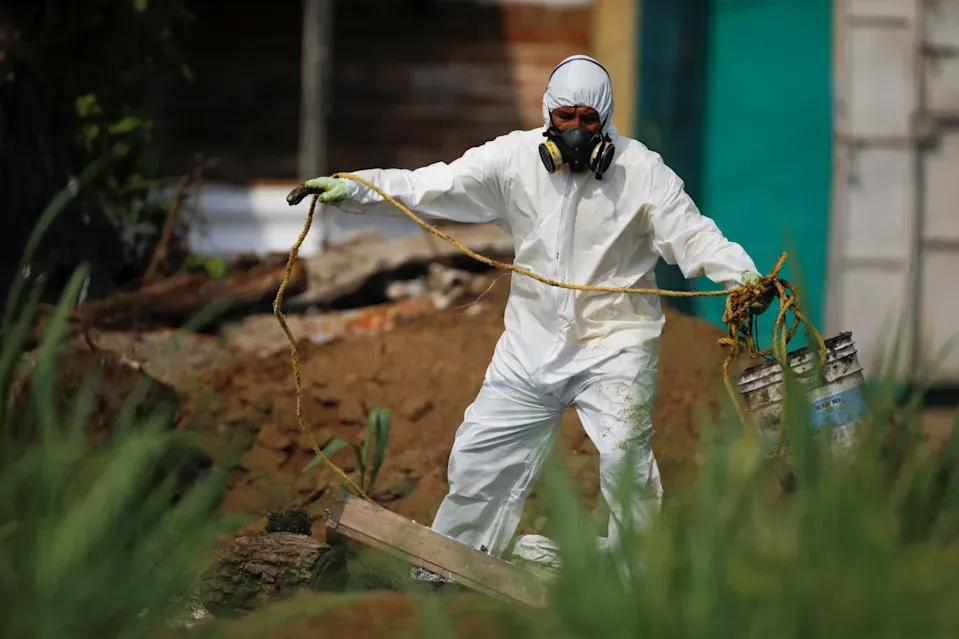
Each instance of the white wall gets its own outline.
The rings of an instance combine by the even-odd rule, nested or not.
[[[198,212],[198,225],[189,238],[191,250],[209,256],[225,256],[238,253],[288,252],[302,231],[309,208],[309,196],[296,206],[290,206],[286,201],[286,197],[295,184],[287,185],[247,186],[204,185],[197,195],[186,204],[188,208]],[[399,237],[424,232],[416,224],[401,214],[391,217],[347,215],[327,206],[324,212],[321,204],[318,209],[309,234],[300,251],[301,256],[306,257],[319,254],[324,236],[329,242],[336,242],[359,230],[374,228],[389,237]]]
[[[836,0],[835,43],[835,172],[826,327],[829,334],[852,330],[866,368],[876,373],[877,354],[890,345],[897,320],[905,331],[899,376],[911,378],[959,332],[959,81],[959,0]],[[939,368],[944,381],[959,382],[959,350]]]

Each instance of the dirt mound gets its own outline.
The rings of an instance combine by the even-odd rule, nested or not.
[[[74,408],[74,402],[86,383],[94,381],[94,398],[86,432],[94,442],[102,442],[110,435],[124,404],[139,385],[144,385],[146,390],[135,412],[135,418],[144,418],[164,406],[175,414],[180,405],[179,396],[173,388],[151,376],[137,363],[111,351],[93,351],[84,345],[74,344],[60,350],[56,369],[57,378],[54,382],[55,393],[60,403],[59,407],[63,415],[71,415]],[[15,411],[19,412],[25,409],[31,397],[31,374],[37,353],[32,352],[20,372],[21,376],[14,392],[12,404]]]
[[[479,389],[496,342],[503,329],[502,318],[509,287],[509,277],[502,277],[480,303],[486,306],[481,312],[451,309],[409,322],[383,334],[348,338],[320,346],[302,345],[301,367],[304,390],[304,413],[320,446],[334,437],[362,442],[367,414],[374,408],[393,408],[393,423],[387,458],[373,493],[378,502],[401,514],[427,524],[447,489],[446,466],[455,431]],[[327,469],[301,473],[313,456],[309,443],[296,426],[294,389],[289,354],[280,354],[264,360],[250,359],[208,375],[203,393],[188,406],[216,456],[228,437],[237,434],[253,441],[236,474],[226,504],[229,509],[263,516],[269,510],[304,506],[320,519],[314,532],[321,536],[322,514],[338,481]],[[667,491],[677,472],[692,458],[697,437],[697,411],[716,412],[722,399],[721,368],[724,351],[716,344],[721,332],[702,320],[669,314],[662,345],[659,390],[654,410],[655,445]],[[598,497],[596,453],[571,409],[565,414],[560,442],[587,505]],[[539,501],[534,490],[521,528],[532,530],[541,529]],[[352,452],[347,447],[331,457],[347,473],[357,470]]]

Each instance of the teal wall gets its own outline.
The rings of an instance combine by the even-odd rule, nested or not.
[[[786,268],[783,277],[804,287],[804,305],[814,323],[820,327],[824,300],[831,171],[831,5],[829,0],[644,0],[641,13],[640,94],[638,136],[659,151],[684,179],[694,176],[690,191],[705,214],[713,218],[729,238],[742,244],[754,259],[761,272],[767,272],[791,241],[798,251],[790,251],[789,266],[801,265],[801,280],[795,268]],[[701,41],[703,110],[699,116],[680,121],[668,112],[682,96],[675,81],[664,83],[665,60],[672,59],[679,78],[684,41],[690,41],[690,23],[706,32]],[[699,299],[690,311],[721,325],[724,298]],[[662,267],[657,271],[662,288],[676,286],[676,270]],[[716,289],[716,285],[703,278],[689,284],[702,290]],[[654,139],[666,121],[671,134]],[[701,134],[701,146],[682,139]],[[675,99],[670,108],[661,95],[664,91]],[[771,326],[772,316],[761,327],[764,335]],[[663,35],[680,30],[678,39]],[[696,94],[687,86],[685,98]]]
[[[636,136],[650,148],[660,153],[666,163],[684,179],[686,191],[698,202],[702,194],[703,158],[705,136],[706,61],[710,30],[709,10],[711,0],[636,0],[642,3],[639,13],[640,54],[637,69],[640,92],[637,108]],[[687,281],[677,267],[668,265],[661,260],[656,269],[657,283],[660,288],[672,290],[693,290],[696,283]],[[702,310],[700,300],[693,298],[671,298],[668,303],[683,314],[698,315]]]

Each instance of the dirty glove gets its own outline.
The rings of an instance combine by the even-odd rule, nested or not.
[[[759,315],[765,312],[771,304],[774,296],[771,294],[765,294],[763,297],[755,301],[750,304],[750,312],[754,315]],[[760,284],[762,280],[762,276],[758,273],[747,273],[743,279],[743,284],[748,287],[754,287]]]
[[[753,287],[759,284],[762,280],[762,276],[758,273],[751,272],[753,273],[746,273],[743,278],[743,284],[749,287]]]
[[[343,200],[348,197],[348,193],[347,182],[343,179],[327,177],[319,177],[308,180],[301,186],[296,188],[288,195],[287,200],[290,205],[298,204],[307,195],[313,193],[318,194],[318,202],[323,203],[329,203]]]

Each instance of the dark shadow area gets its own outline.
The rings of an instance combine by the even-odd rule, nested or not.
[[[191,171],[196,153],[218,158],[218,166],[206,173],[207,180],[246,183],[254,180],[287,179],[296,176],[298,147],[300,98],[300,69],[303,9],[300,2],[276,2],[264,7],[242,5],[228,0],[193,0],[185,3],[193,18],[191,27],[177,43],[191,70],[192,84],[165,85],[155,96],[163,116],[158,126],[162,169],[166,175],[179,176]]]
[[[662,155],[664,160],[684,181],[687,192],[697,203],[702,196],[703,147],[705,136],[705,102],[709,40],[710,0],[648,0],[642,5],[641,28],[640,91],[638,133],[639,140]],[[657,285],[663,289],[685,291],[697,290],[694,283],[685,279],[678,267],[669,265],[660,260],[656,268]],[[692,298],[677,298],[666,301],[681,314],[699,315],[698,301]]]
[[[0,4],[0,213],[4,229],[0,243],[0,295],[4,300],[13,281],[27,241],[43,212],[51,202],[85,166],[78,166],[70,152],[70,135],[63,130],[62,113],[74,105],[63,103],[60,88],[49,78],[51,67],[58,64],[59,47],[84,46],[82,25],[77,27],[79,33],[61,33],[61,41],[48,45],[49,31],[48,18],[41,7],[27,3]],[[87,297],[98,297],[136,274],[126,255],[122,238],[93,198],[82,192],[66,208],[46,232],[30,269],[31,280],[43,275],[45,293],[41,301],[55,302],[76,267],[85,261],[91,265]]]
[[[959,384],[937,384],[923,392],[922,400],[924,406],[933,408],[948,408],[959,407]],[[906,401],[917,389],[914,386],[907,386],[902,396]]]

